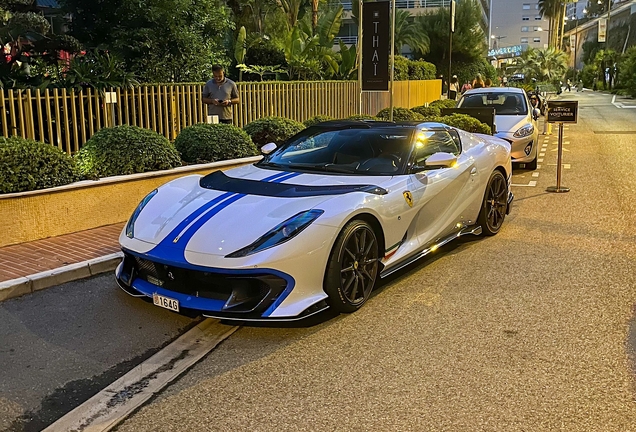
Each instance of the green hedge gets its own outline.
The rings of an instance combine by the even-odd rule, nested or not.
[[[393,108],[393,121],[419,121],[423,120],[423,116],[409,109],[405,108]],[[377,113],[377,117],[383,120],[389,120],[390,116],[390,108],[386,108]]]
[[[123,125],[112,128],[106,128],[99,131],[89,139],[76,156],[76,160],[81,173],[88,178],[95,178],[146,172],[150,171],[170,169],[181,165],[181,160],[178,152],[167,138],[151,130],[141,128],[136,126]]]
[[[349,115],[348,119],[353,120],[369,120],[378,121],[383,119],[377,118],[379,117],[369,115],[361,114],[358,114],[350,116]]]
[[[441,111],[440,107],[436,106],[419,106],[411,109],[411,110],[424,116],[425,117],[438,117],[441,115]]]
[[[80,175],[73,158],[52,145],[18,137],[5,138],[0,136],[0,193],[11,193],[29,191],[65,185],[80,180]]]
[[[402,80],[429,80],[436,79],[436,67],[434,64],[421,60],[414,61],[402,56],[396,56],[395,60],[394,79],[399,81]]]
[[[490,126],[468,115],[464,114],[454,114],[442,117],[439,121],[450,126],[454,127],[473,133],[492,134]]]
[[[273,142],[280,146],[280,144],[292,136],[303,130],[305,127],[303,124],[293,120],[281,117],[265,117],[254,121],[244,126],[244,129],[258,148],[268,143]]]
[[[445,99],[443,100],[436,100],[430,103],[429,106],[439,108],[440,110],[444,108],[455,108],[457,104],[457,101],[450,99]]]
[[[334,120],[334,118],[329,116],[323,115],[316,115],[304,121],[303,123],[305,127],[309,127],[317,124],[323,122]]]
[[[181,131],[175,140],[174,144],[176,149],[180,152],[184,161],[191,163],[197,163],[212,162],[239,158],[257,155],[258,151],[256,147],[247,133],[239,127],[229,124],[196,124],[185,128]]]

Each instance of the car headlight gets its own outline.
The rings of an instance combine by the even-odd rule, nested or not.
[[[130,238],[134,238],[134,225],[142,210],[145,207],[152,197],[157,194],[158,190],[156,189],[151,192],[140,202],[130,218],[126,226],[126,236]]]
[[[268,232],[253,243],[226,256],[228,258],[238,258],[247,256],[278,245],[290,240],[301,232],[306,228],[324,212],[323,210],[310,210],[299,213],[283,222]]]
[[[533,134],[534,132],[534,125],[530,124],[529,124],[522,127],[516,131],[513,135],[513,136],[517,138],[521,138],[526,137]]]

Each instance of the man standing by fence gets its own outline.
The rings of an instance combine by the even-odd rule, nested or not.
[[[213,65],[213,79],[207,82],[204,87],[202,93],[202,102],[208,105],[208,116],[217,115],[220,123],[232,124],[233,121],[232,106],[239,103],[239,95],[236,83],[225,77],[223,66],[217,65]]]

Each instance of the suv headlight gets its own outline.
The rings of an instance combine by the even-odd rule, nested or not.
[[[290,240],[301,232],[306,228],[324,212],[323,210],[309,210],[297,214],[278,225],[251,244],[245,247],[227,255],[226,258],[235,258],[244,257],[278,245]]]
[[[134,225],[142,210],[152,198],[157,194],[158,190],[156,189],[151,192],[139,203],[137,207],[133,213],[126,226],[126,236],[130,238],[134,238]]]
[[[522,127],[516,131],[513,135],[516,138],[521,138],[526,137],[533,134],[534,132],[534,125],[530,124],[529,124]]]

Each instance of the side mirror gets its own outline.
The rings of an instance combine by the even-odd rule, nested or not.
[[[428,167],[442,167],[447,168],[451,167],[455,165],[457,161],[457,157],[451,153],[441,152],[437,152],[430,156],[426,159],[425,164]]]
[[[533,119],[536,120],[539,118],[540,114],[540,110],[538,108],[534,108],[532,112]]]
[[[260,150],[261,150],[262,154],[267,155],[276,150],[277,146],[275,143],[271,142],[272,143],[268,143],[262,146]]]

